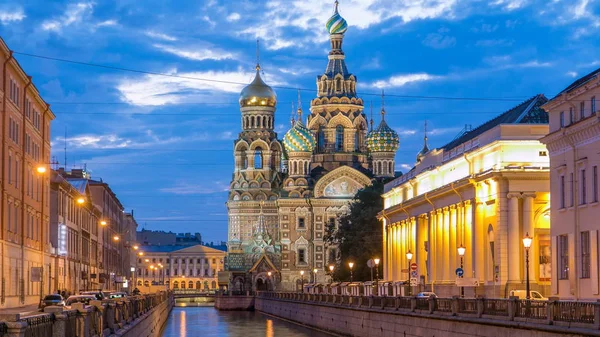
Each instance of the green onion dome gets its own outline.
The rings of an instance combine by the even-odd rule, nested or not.
[[[277,97],[273,89],[265,83],[262,79],[260,75],[260,68],[261,67],[257,66],[256,75],[253,81],[241,91],[239,101],[240,107],[257,106],[262,106],[275,107],[277,101]]]
[[[379,125],[376,129],[371,131],[367,136],[367,146],[370,152],[396,152],[399,147],[399,137],[397,133],[392,129],[388,125],[383,118]]]
[[[289,131],[285,135],[283,139],[283,144],[287,153],[296,152],[313,152],[316,142],[314,136],[310,130],[304,125],[300,119],[299,119]]]
[[[338,11],[338,3],[336,0],[335,5],[335,11],[333,15],[329,18],[326,24],[326,29],[328,30],[329,34],[344,34],[347,30],[348,26],[346,20],[342,17],[341,16]]]

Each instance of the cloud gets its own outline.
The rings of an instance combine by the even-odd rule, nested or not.
[[[495,66],[495,70],[515,69],[530,68],[539,68],[550,67],[554,64],[550,62],[542,62],[536,59],[529,61],[513,62],[513,58],[509,55],[498,55],[485,58],[484,62],[489,64]]]
[[[4,25],[8,24],[12,22],[22,21],[26,16],[23,9],[24,8],[18,7],[14,8],[0,8],[0,24]]]
[[[43,21],[41,25],[42,29],[48,31],[60,32],[63,28],[82,22],[84,18],[92,15],[94,4],[93,2],[78,2],[80,3],[71,4],[67,5],[65,12],[60,17],[48,20]]]
[[[409,74],[395,75],[387,79],[383,80],[379,80],[372,83],[371,86],[380,89],[384,88],[397,87],[401,87],[408,84],[418,82],[422,82],[436,80],[443,78],[442,76],[438,76],[425,73],[417,73],[413,74]]]
[[[170,46],[162,44],[155,44],[152,46],[164,52],[168,53],[184,58],[192,60],[200,61],[207,60],[219,60],[232,59],[236,56],[234,54],[218,49],[211,49],[207,46],[189,47],[180,47]]]
[[[443,49],[447,48],[452,47],[456,44],[456,37],[444,35],[440,33],[430,33],[422,42],[423,45],[436,49]]]
[[[136,139],[122,137],[115,134],[105,134],[101,135],[95,134],[83,134],[67,137],[66,139],[68,148],[75,149],[115,149],[136,148],[138,149],[154,147],[158,145],[163,145],[176,143],[184,139],[180,137],[158,137],[154,136],[151,130],[147,130],[146,134]],[[63,137],[58,137],[53,140],[53,145],[60,144],[64,144],[65,138]]]
[[[404,137],[416,135],[418,131],[414,129],[395,128],[395,130],[398,134],[400,136],[406,136]]]
[[[493,24],[495,25],[489,24],[484,23],[480,25],[481,26],[471,28],[471,32],[472,31],[476,33],[490,33],[495,31],[499,28],[498,24]]]
[[[239,13],[234,12],[227,16],[226,20],[229,22],[234,22],[240,20],[241,17]]]
[[[164,33],[152,31],[148,31],[144,32],[144,34],[149,37],[162,40],[169,41],[174,42],[172,41],[177,41],[177,38],[170,35],[168,35]]]
[[[230,185],[221,181],[215,181],[208,184],[199,184],[191,183],[183,181],[180,181],[175,184],[175,186],[164,188],[158,190],[162,192],[175,194],[180,195],[189,195],[210,194],[228,192]]]
[[[116,88],[120,92],[122,100],[131,104],[141,106],[154,106],[170,104],[176,104],[194,101],[210,100],[215,101],[215,93],[222,93],[239,94],[244,85],[237,83],[250,83],[253,77],[250,73],[239,70],[235,71],[213,71],[185,72],[179,73],[175,70],[168,73],[176,77],[156,75],[145,75],[141,77],[131,77],[121,79]],[[263,77],[270,86],[281,84],[274,75],[267,78]]]
[[[475,45],[481,47],[506,47],[511,46],[513,45],[515,41],[511,39],[487,39],[485,40],[478,40]]]
[[[396,165],[396,169],[402,169],[408,171],[410,171],[413,167],[415,165],[412,165],[404,163],[401,163]]]
[[[573,71],[568,71],[566,74],[567,76],[575,78],[576,76],[577,78],[578,73]]]
[[[105,27],[114,26],[118,25],[118,21],[114,20],[110,19],[112,20],[107,20],[100,22],[96,24],[95,23],[95,27]]]
[[[428,136],[438,136],[450,133],[456,133],[462,130],[458,127],[451,127],[449,128],[434,128],[430,130],[427,131]]]
[[[311,1],[269,0],[266,4],[264,13],[246,29],[241,31],[239,35],[249,35],[265,41],[267,49],[274,50],[323,42],[328,39],[324,24],[333,13],[333,7],[331,2],[322,1],[317,4]],[[442,18],[446,19],[454,17],[454,9],[458,4],[459,0],[420,0],[416,1],[376,0],[351,0],[343,3],[340,7],[340,13],[348,22],[350,29],[356,29],[363,30],[391,19],[399,19],[403,24],[417,20]],[[299,30],[308,34],[292,34]]]
[[[504,10],[511,11],[523,8],[527,5],[527,0],[497,0],[493,2],[492,1],[492,5],[498,6],[503,8]]]

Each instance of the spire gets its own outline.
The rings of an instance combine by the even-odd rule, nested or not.
[[[302,116],[303,110],[302,112],[301,97],[301,93],[299,88],[298,91],[298,109],[297,111],[298,115],[298,119],[301,123],[302,121]]]
[[[291,105],[292,106],[291,113],[291,126],[293,127],[295,123],[294,114],[295,116],[294,102],[292,102]]]
[[[417,158],[417,162],[420,162],[425,155],[429,152],[429,150],[427,142],[428,139],[427,134],[427,121],[425,121],[424,126],[424,144],[422,150],[418,153]]]
[[[257,38],[256,45],[256,70],[259,71],[260,71],[260,52],[259,45],[259,41]]]
[[[427,143],[427,119],[424,124],[424,141],[426,145]]]
[[[384,91],[382,88],[381,101],[381,116],[383,122],[384,120],[385,111],[384,104]]]
[[[334,12],[339,14],[338,11],[339,1],[337,0],[334,2]]]

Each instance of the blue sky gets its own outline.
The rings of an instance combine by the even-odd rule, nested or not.
[[[304,106],[315,94],[315,77],[325,69],[329,45],[324,23],[333,11],[332,1],[268,0],[264,1],[184,0],[169,3],[155,0],[119,0],[111,1],[5,1],[0,4],[0,34],[14,51],[54,58],[177,76],[162,76],[81,65],[16,54],[19,61],[58,116],[52,126],[53,154],[63,164],[64,131],[67,127],[68,168],[87,166],[93,176],[107,181],[128,210],[134,209],[141,227],[202,233],[207,241],[226,240],[227,227],[225,202],[233,165],[232,145],[241,127],[237,101],[242,85],[197,80],[205,78],[237,83],[250,83],[255,62],[255,39],[262,40],[261,62],[267,83],[275,86],[303,89]],[[349,70],[358,76],[359,94],[366,102],[373,101],[378,122],[379,90],[386,89],[387,122],[400,134],[401,144],[397,157],[397,169],[405,171],[411,167],[422,144],[424,121],[428,120],[430,146],[438,147],[455,137],[466,124],[476,126],[539,92],[551,97],[575,79],[600,66],[600,3],[592,0],[546,1],[510,0],[340,0],[340,13],[350,24],[344,43]],[[295,90],[276,89],[279,99],[276,121],[280,139],[289,125],[291,105],[297,95]],[[494,98],[487,100],[408,98],[401,95],[464,98]]]

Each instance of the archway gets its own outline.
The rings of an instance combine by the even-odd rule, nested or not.
[[[256,290],[259,291],[267,291],[267,285],[265,281],[264,283],[264,280],[259,278],[256,282]]]

